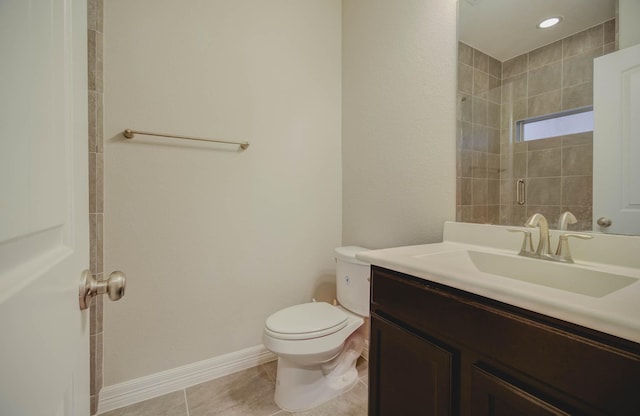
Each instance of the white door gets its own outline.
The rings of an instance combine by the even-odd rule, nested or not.
[[[88,233],[87,96],[87,51],[86,0],[0,0],[0,416],[89,415],[89,312],[79,310],[78,287],[82,270],[88,268]]]
[[[640,235],[640,44],[594,59],[594,171],[593,208],[594,230],[612,233]],[[601,218],[610,219],[611,225],[603,227]]]

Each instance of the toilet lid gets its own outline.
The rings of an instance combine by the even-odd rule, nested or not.
[[[347,325],[347,315],[338,308],[327,303],[323,302],[312,302],[289,307],[274,313],[266,321],[266,328],[272,336],[284,339],[305,339],[318,337],[330,334],[338,331]]]

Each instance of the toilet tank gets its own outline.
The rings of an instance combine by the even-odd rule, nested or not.
[[[356,246],[348,246],[346,247],[340,247],[335,249],[336,264],[336,271],[337,301],[344,307],[352,312],[362,316],[369,316],[370,290],[370,264],[355,259],[356,253],[370,250],[365,248]]]

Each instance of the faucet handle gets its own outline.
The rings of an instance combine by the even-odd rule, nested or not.
[[[560,235],[560,238],[564,238],[567,239],[570,237],[571,237],[588,240],[586,239],[592,239],[593,237],[593,235],[581,233],[564,233]]]
[[[592,235],[579,233],[565,233],[560,235],[558,244],[557,249],[555,254],[563,259],[562,260],[568,263],[574,263],[570,252],[568,240],[570,237],[582,239],[586,240],[594,238]]]
[[[520,254],[529,253],[533,253],[533,246],[532,242],[531,231],[527,230],[517,229],[507,229],[508,232],[513,232],[511,233],[519,232],[523,233],[523,240],[519,255]]]

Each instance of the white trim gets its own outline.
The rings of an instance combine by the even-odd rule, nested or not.
[[[272,361],[276,360],[277,356],[266,349],[263,345],[253,347],[194,363],[109,386],[103,388],[100,392],[98,414],[100,414],[182,389]]]

